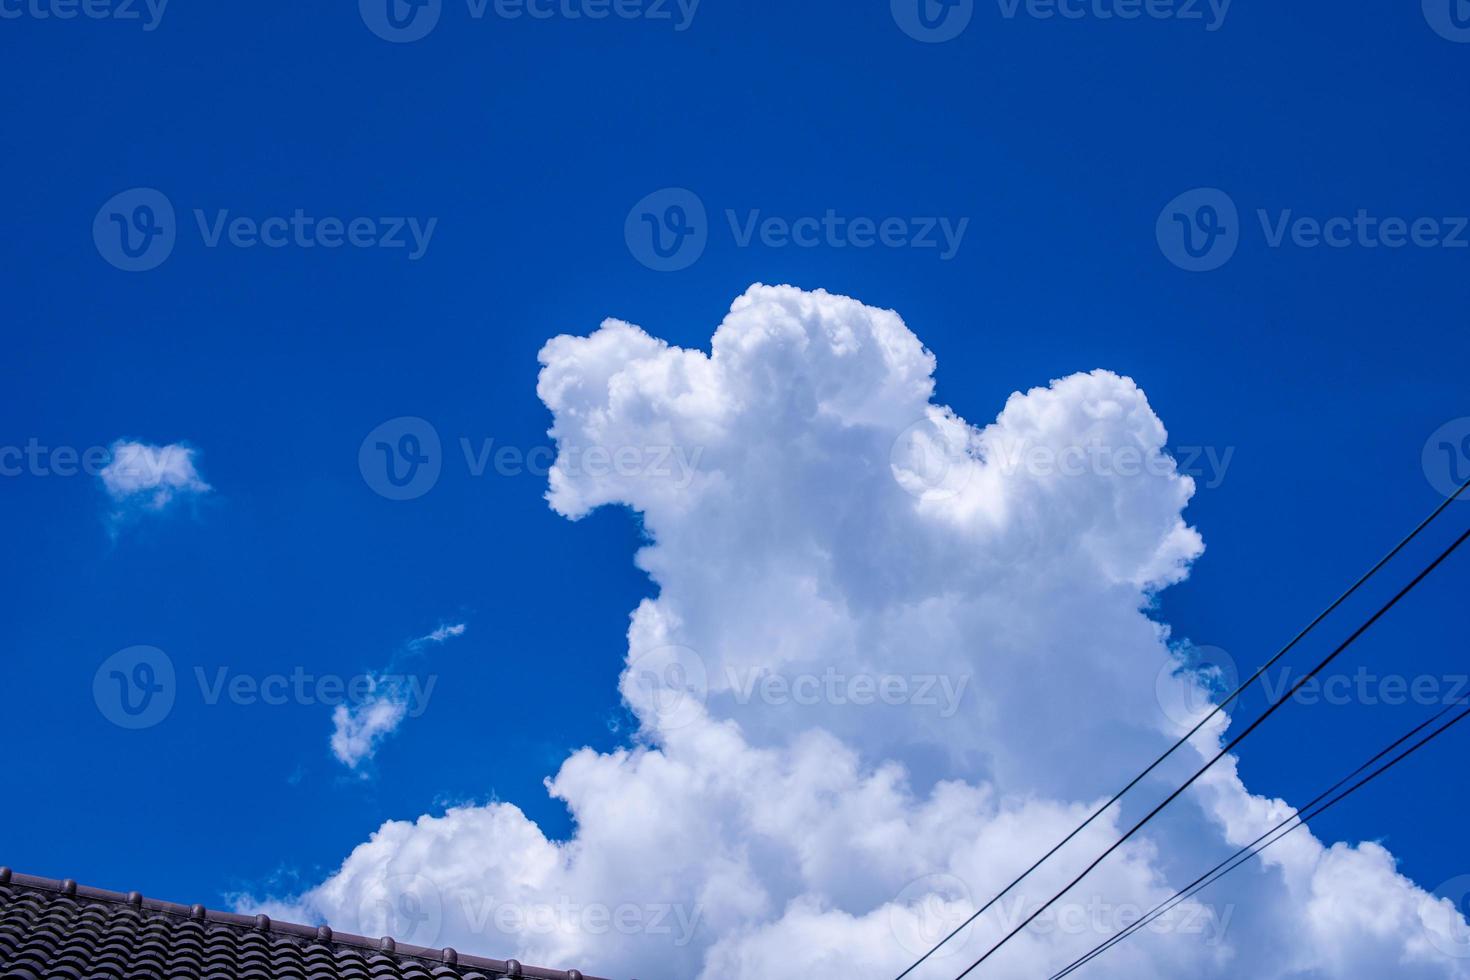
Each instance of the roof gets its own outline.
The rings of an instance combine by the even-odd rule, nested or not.
[[[563,972],[457,953],[454,949],[431,949],[336,932],[329,928],[274,922],[266,915],[248,916],[148,899],[135,892],[126,894],[79,886],[73,880],[58,881],[13,873],[0,867],[0,974],[7,980],[69,980],[141,977],[178,980],[497,980],[505,976],[543,980],[601,980],[573,970]]]

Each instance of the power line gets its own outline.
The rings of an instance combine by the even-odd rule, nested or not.
[[[1300,631],[1282,648],[1164,752],[1048,851],[958,926],[921,956],[894,979],[902,980],[1007,894],[1116,803],[1192,737],[1276,663],[1408,545],[1456,499],[1470,487],[1470,481],[1466,481],[1363,575]]]
[[[1431,573],[1470,536],[1470,530],[1466,530],[1447,548],[1325,658],[1203,766],[1093,861],[1065,887],[992,946],[954,980],[962,980],[1080,882],[1105,859],[1133,836],[1208,770],[1269,718],[1303,686],[1324,669]]]
[[[1162,916],[1184,901],[1193,896],[1344,799],[1469,715],[1470,709],[1464,711],[1384,765],[1325,803],[1320,802],[1423,729],[1431,725],[1454,707],[1466,705],[1465,699],[1460,699],[1445,708],[1398,739],[1346,777],[1185,887],[1155,907],[1138,920],[1097,946],[1048,979],[1060,980]]]

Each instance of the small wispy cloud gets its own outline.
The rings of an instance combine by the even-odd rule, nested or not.
[[[467,627],[465,623],[458,623],[451,625],[441,625],[430,633],[411,642],[410,646],[419,647],[427,643],[440,644],[451,638],[463,635]]]
[[[380,742],[398,728],[408,713],[407,699],[400,688],[385,688],[381,694],[376,691],[363,703],[357,706],[337,705],[333,713],[334,730],[330,741],[332,752],[339,762],[354,770],[363,762],[373,757]]]
[[[156,445],[121,439],[112,444],[110,462],[98,473],[104,489],[116,507],[111,515],[114,526],[140,514],[162,512],[178,501],[207,494],[214,489],[200,477],[196,463],[197,450],[183,444]]]
[[[333,713],[334,730],[330,738],[331,751],[339,762],[354,771],[374,757],[382,741],[396,731],[406,718],[419,716],[425,710],[436,679],[431,676],[425,685],[418,676],[397,673],[397,659],[383,670],[369,675],[371,690],[359,704],[336,706]],[[427,634],[407,642],[405,651],[415,654],[428,644],[437,645],[465,633],[466,623],[443,624]]]

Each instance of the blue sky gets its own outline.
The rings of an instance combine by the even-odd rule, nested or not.
[[[621,508],[569,522],[547,507],[542,473],[472,474],[460,440],[529,453],[551,445],[535,387],[540,346],[615,315],[683,347],[704,348],[730,301],[754,281],[820,287],[897,311],[938,358],[938,398],[975,423],[992,420],[1011,392],[1098,367],[1135,378],[1179,447],[1211,447],[1228,465],[1195,464],[1200,489],[1185,514],[1208,546],[1187,581],[1165,592],[1157,614],[1180,636],[1225,649],[1246,668],[1262,660],[1442,498],[1421,454],[1441,425],[1454,446],[1470,431],[1465,375],[1470,248],[1307,245],[1270,236],[1284,218],[1433,218],[1437,234],[1470,242],[1463,98],[1470,46],[1436,31],[1420,5],[1234,4],[1201,20],[1042,18],[981,1],[953,40],[928,44],[907,35],[887,3],[703,3],[667,18],[474,17],[462,0],[444,0],[438,23],[422,40],[396,44],[374,34],[351,5],[168,5],[158,22],[37,16],[34,3],[0,23],[6,122],[0,134],[9,234],[0,239],[8,377],[1,393],[5,446],[189,445],[207,492],[119,521],[99,479],[25,471],[2,478],[9,787],[23,801],[0,816],[0,858],[21,870],[214,906],[241,890],[315,884],[379,825],[462,801],[513,800],[552,834],[571,831],[566,811],[541,786],[571,749],[623,745],[630,721],[616,694],[629,612],[653,588],[632,563],[640,524]],[[204,703],[192,672],[352,676],[391,667],[437,677],[429,710],[406,722],[359,773],[331,758],[329,706]],[[1324,839],[1383,839],[1425,888],[1470,871],[1449,743],[1331,816]],[[1352,704],[1283,712],[1243,752],[1242,771],[1255,792],[1307,796],[1426,713],[1422,707]],[[1362,644],[1352,661],[1413,676],[1469,673],[1462,634],[1467,555],[1450,563]],[[140,643],[165,650],[181,675],[178,702],[160,725],[126,732],[96,710],[92,678],[107,656]],[[387,500],[362,477],[358,450],[375,426],[406,415],[428,420],[442,441],[438,482],[415,500]],[[176,211],[173,251],[150,271],[120,270],[92,234],[105,202],[134,188],[156,188]],[[197,219],[292,217],[365,219],[375,241],[399,224],[405,247],[212,246]],[[1185,271],[1155,228],[1170,201],[1197,188],[1218,188],[1237,209],[1235,252],[1213,271]],[[965,223],[956,248],[854,246],[851,229],[808,248],[740,231],[765,218],[822,218],[830,211],[845,220],[899,218],[906,236]],[[649,268],[631,208],[668,188],[685,188],[706,212],[704,250],[675,272]],[[464,635],[414,649],[414,639],[461,622]],[[1435,542],[1466,521],[1457,504]]]

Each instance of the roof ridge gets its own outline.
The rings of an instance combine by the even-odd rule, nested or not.
[[[451,947],[431,948],[399,943],[391,937],[376,938],[337,932],[330,927],[275,921],[263,914],[253,916],[208,909],[199,903],[191,906],[145,897],[138,891],[124,893],[80,885],[73,879],[57,880],[17,873],[7,866],[0,866],[0,885],[50,892],[85,901],[125,905],[195,921],[211,922],[242,929],[382,953],[399,958],[409,958],[439,963],[456,968],[471,967],[492,971],[502,976],[530,980],[605,980],[574,970],[562,971],[523,965],[515,960],[501,960],[460,953]]]

